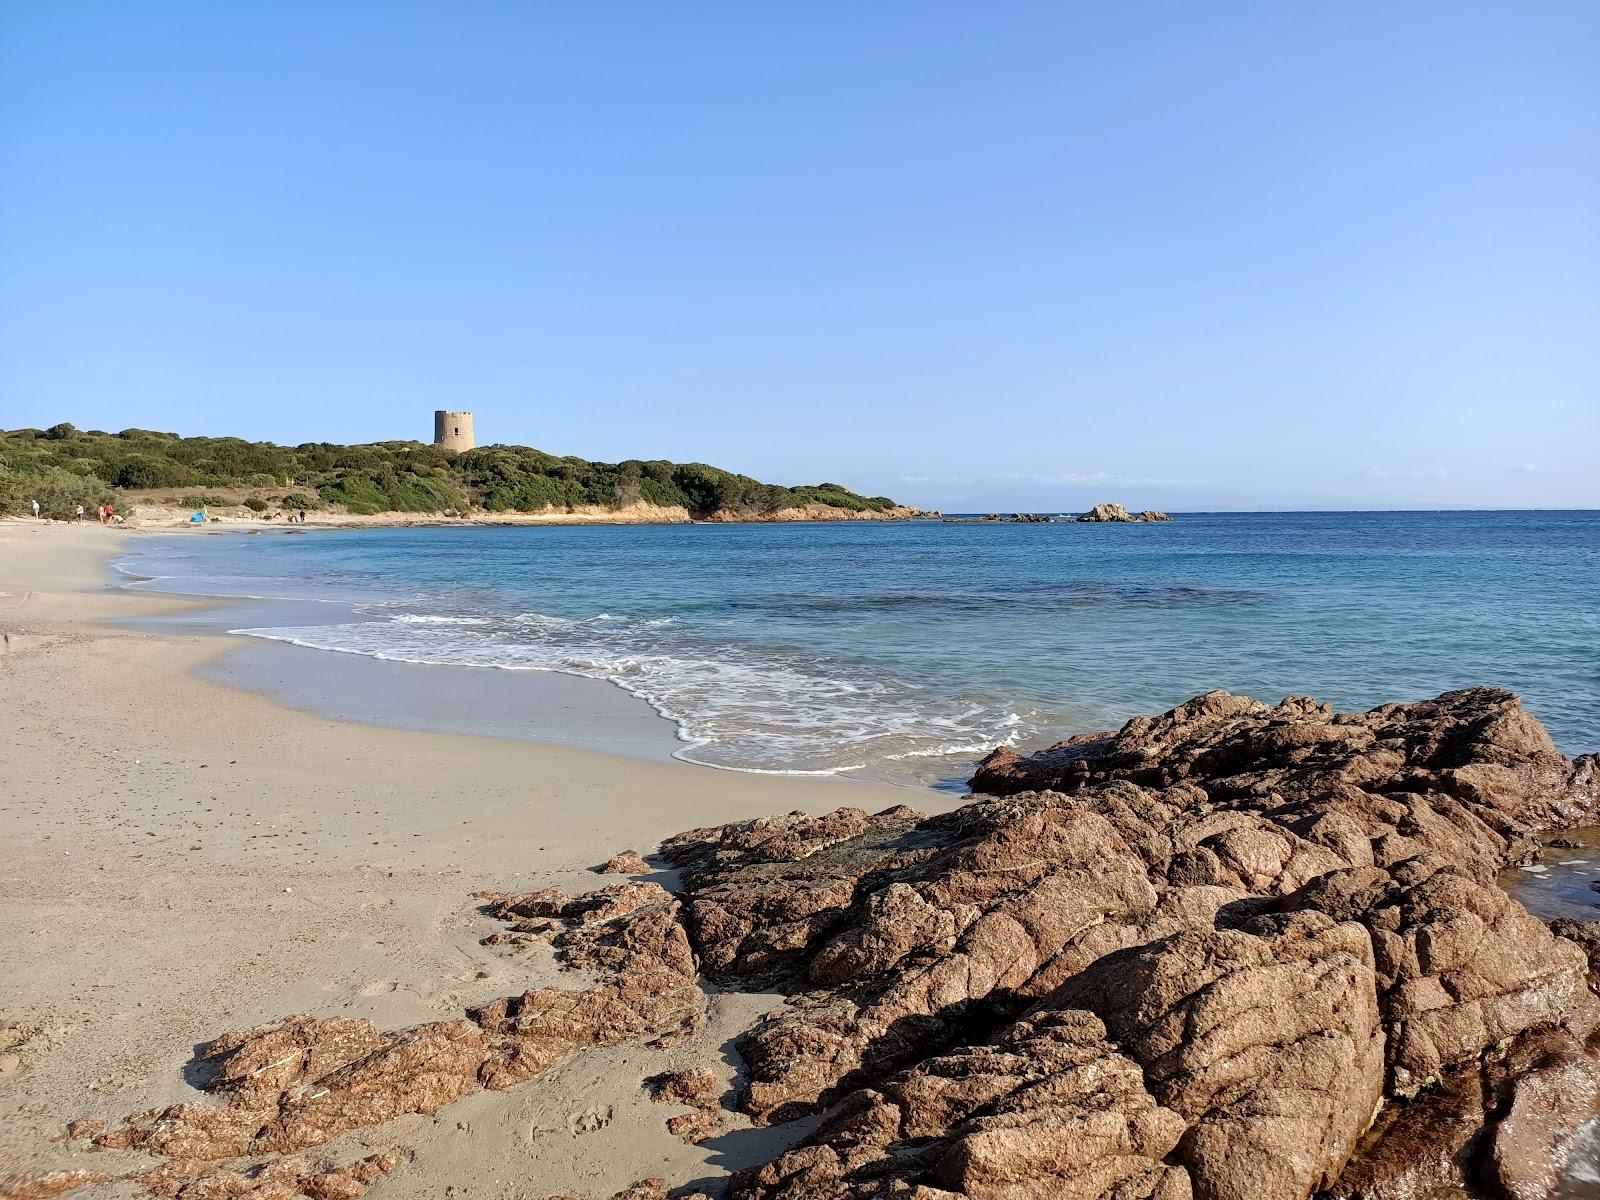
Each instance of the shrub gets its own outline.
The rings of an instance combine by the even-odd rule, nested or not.
[[[41,515],[59,519],[68,519],[74,516],[77,505],[82,504],[88,512],[101,504],[115,502],[116,496],[112,489],[99,477],[81,475],[58,468],[47,467],[37,472],[22,472],[0,469],[0,513],[13,514],[31,513],[31,502],[36,499],[41,504]]]
[[[244,500],[244,505],[253,512],[259,513],[264,512],[269,508],[268,502],[262,499],[255,497],[249,497]]]
[[[170,460],[142,456],[125,460],[116,469],[113,480],[117,486],[126,489],[144,489],[179,486],[193,482],[193,472],[181,464]]]

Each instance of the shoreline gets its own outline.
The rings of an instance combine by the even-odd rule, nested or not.
[[[579,748],[606,755],[749,776],[863,783],[913,794],[965,795],[965,775],[922,782],[874,777],[869,764],[812,770],[727,765],[695,759],[693,752],[707,742],[690,734],[686,723],[618,680],[555,667],[487,665],[423,661],[317,646],[288,637],[235,632],[243,626],[295,626],[305,606],[320,605],[350,615],[354,601],[165,591],[157,586],[111,588],[133,596],[172,597],[190,606],[177,613],[127,619],[126,628],[229,640],[215,659],[195,669],[202,678],[263,696],[280,705],[314,715],[390,729],[463,734]],[[158,584],[161,579],[107,566],[135,584]],[[244,536],[246,531],[226,530],[207,534]],[[145,536],[174,536],[145,530]]]
[[[103,562],[123,543],[118,532],[0,523],[0,660],[10,712],[0,732],[0,817],[12,838],[0,874],[0,948],[16,968],[0,984],[0,1017],[23,1035],[0,1066],[0,1162],[3,1168],[129,1170],[146,1159],[127,1151],[83,1156],[58,1140],[63,1124],[201,1098],[184,1076],[197,1042],[292,1011],[367,1018],[387,1029],[459,1014],[463,1007],[545,984],[579,986],[544,958],[507,959],[478,943],[491,930],[472,893],[554,886],[577,892],[606,883],[587,869],[623,849],[644,850],[686,828],[798,809],[818,814],[852,803],[875,811],[909,800],[930,813],[957,806],[958,798],[845,780],[763,776],[621,757],[534,740],[395,729],[310,714],[199,675],[231,639],[124,627],[125,619],[195,613],[200,601],[106,588]],[[778,1001],[769,995],[723,994],[694,1043],[670,1051],[623,1045],[557,1068],[529,1087],[471,1098],[437,1121],[412,1117],[335,1146],[401,1147],[411,1161],[382,1184],[386,1198],[436,1196],[452,1185],[473,1196],[518,1197],[530,1177],[552,1190],[607,1194],[649,1174],[714,1178],[769,1153],[778,1129],[750,1135],[739,1150],[687,1146],[670,1135],[638,1080],[691,1059],[715,1058],[718,1046]],[[613,1113],[604,1126],[576,1137],[563,1124],[600,1105]]]
[[[477,509],[462,517],[443,512],[387,512],[368,514],[306,509],[304,523],[276,519],[287,515],[283,509],[269,517],[256,514],[241,503],[207,507],[208,521],[197,527],[191,519],[194,509],[134,498],[127,506],[128,528],[191,528],[211,532],[213,527],[287,530],[478,526],[581,526],[776,524],[938,521],[941,515],[901,505],[887,510],[851,510],[816,503],[760,515],[722,511],[696,517],[683,507],[663,507],[642,502],[620,507],[585,505],[536,511],[508,511],[497,513]],[[72,523],[44,518],[45,523],[68,524]]]

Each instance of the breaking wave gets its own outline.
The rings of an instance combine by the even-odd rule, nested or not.
[[[700,765],[763,773],[809,775],[848,774],[886,763],[916,763],[916,771],[879,773],[923,777],[943,759],[955,770],[1001,743],[1012,744],[1031,727],[1009,704],[970,696],[947,700],[892,675],[802,652],[689,637],[673,632],[671,618],[628,619],[608,614],[573,619],[535,611],[499,616],[400,612],[335,624],[239,628],[230,633],[404,663],[559,672],[605,680],[642,699],[676,725],[682,745],[674,756]]]

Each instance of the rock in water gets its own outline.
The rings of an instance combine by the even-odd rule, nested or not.
[[[1088,512],[1074,518],[1079,523],[1117,523],[1170,522],[1171,518],[1168,514],[1154,510],[1146,510],[1136,513],[1131,513],[1120,503],[1102,503],[1095,506]]]

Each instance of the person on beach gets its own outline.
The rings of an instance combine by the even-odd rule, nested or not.
[[[38,501],[35,499],[31,501],[33,515],[36,520],[40,517],[41,506]]]
[[[105,507],[104,514],[104,519],[106,524],[112,524],[116,521],[114,505],[108,503]]]
[[[82,524],[85,514],[85,507],[81,503],[76,506],[75,515],[75,522]]]
[[[103,504],[97,506],[97,519],[101,525],[105,525],[105,506]]]

